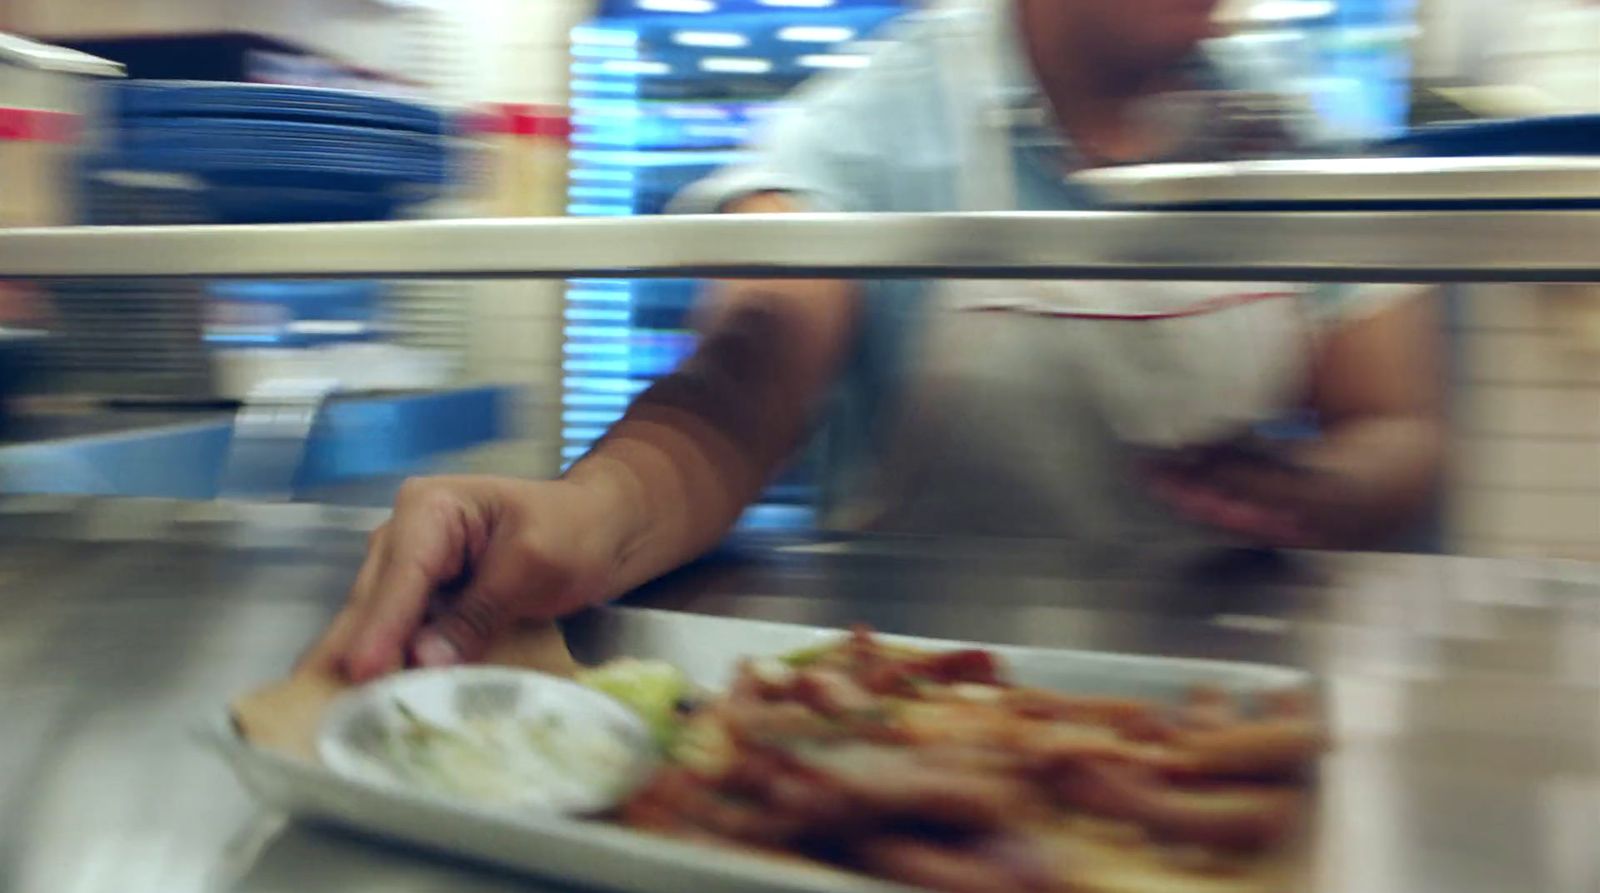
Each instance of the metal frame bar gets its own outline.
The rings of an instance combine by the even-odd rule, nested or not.
[[[755,215],[604,218],[539,218],[300,225],[127,227],[0,230],[0,279],[286,277],[487,278],[647,277],[1028,278],[1405,282],[1456,281],[1600,281],[1600,210],[1588,211],[1266,212],[1095,212],[965,214]]]

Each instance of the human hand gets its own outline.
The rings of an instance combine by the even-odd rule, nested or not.
[[[1147,463],[1143,470],[1152,492],[1182,516],[1261,545],[1297,548],[1329,547],[1354,540],[1363,522],[1358,486],[1341,473],[1285,453],[1225,447]]]
[[[552,618],[605,598],[624,550],[626,531],[617,502],[592,486],[568,481],[533,482],[500,477],[464,476],[413,479],[402,487],[391,518],[371,535],[367,555],[342,611],[300,663],[359,683],[409,665],[441,667],[480,658],[497,635],[518,621]]]

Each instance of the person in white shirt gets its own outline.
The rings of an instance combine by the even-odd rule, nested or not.
[[[899,532],[1073,538],[1177,553],[1222,542],[1334,547],[1369,544],[1401,528],[1428,503],[1441,458],[1439,378],[1431,302],[1422,290],[1224,283],[1004,282],[859,283],[817,280],[721,283],[702,308],[702,342],[681,367],[646,390],[595,448],[555,482],[481,477],[419,479],[404,487],[391,520],[376,534],[347,606],[308,657],[360,681],[410,663],[436,665],[475,659],[508,621],[561,614],[616,596],[712,547],[811,434],[820,439],[819,510],[826,526]],[[1095,196],[1069,176],[1087,168],[1144,161],[1217,159],[1285,150],[1302,137],[1309,120],[1233,115],[1232,91],[1258,86],[1208,55],[1214,0],[1013,0],[969,3],[910,18],[869,67],[815,83],[757,149],[755,161],[690,189],[680,207],[725,212],[1027,210],[1092,209]],[[1224,447],[1259,425],[1302,406],[1315,412],[1319,434],[1280,456]],[[430,612],[430,598],[448,582],[459,594]]]

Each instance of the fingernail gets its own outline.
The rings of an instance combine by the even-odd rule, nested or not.
[[[461,654],[454,644],[438,633],[425,631],[419,635],[413,647],[413,655],[417,665],[424,667],[436,667],[451,666],[461,663]]]

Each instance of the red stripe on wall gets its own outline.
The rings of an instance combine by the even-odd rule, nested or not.
[[[0,107],[0,141],[20,141],[62,143],[76,142],[81,132],[80,116],[65,112],[9,107]]]
[[[566,108],[558,106],[518,104],[501,104],[487,107],[477,114],[468,117],[466,128],[470,133],[482,133],[567,141],[573,132],[570,114]]]

